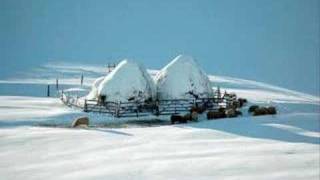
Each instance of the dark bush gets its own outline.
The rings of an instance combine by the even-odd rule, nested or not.
[[[218,111],[209,111],[207,114],[207,118],[208,120],[212,119],[225,118],[226,118],[226,116],[225,111],[220,110]]]
[[[255,110],[259,108],[259,106],[255,105],[253,105],[249,107],[248,111],[249,113],[253,113]]]
[[[277,114],[276,108],[272,106],[268,106],[270,107],[267,107],[268,114],[275,115],[273,114]]]
[[[171,115],[171,119],[170,117],[171,121],[171,124],[175,124],[176,122],[181,123],[187,123],[187,121],[183,116],[179,115]]]
[[[183,119],[187,121],[191,121],[192,119],[192,117],[190,113],[188,113],[184,115],[183,118]]]
[[[184,120],[190,121],[194,121],[198,120],[198,113],[194,111],[195,112],[185,114],[183,117]]]
[[[220,111],[218,112],[225,113],[225,108],[221,107],[217,110]]]
[[[247,102],[247,99],[242,98],[238,98],[239,106],[239,107],[243,107]]]
[[[207,109],[203,106],[197,107],[193,106],[190,111],[192,114],[192,112],[196,112],[200,114],[201,114]]]
[[[228,109],[225,111],[226,117],[232,118],[233,117],[237,117],[236,110],[231,108],[232,109]]]
[[[260,108],[256,108],[253,112],[253,116],[265,115],[268,114],[268,109],[265,107],[258,107]]]
[[[237,110],[235,112],[237,116],[242,116],[242,112]]]
[[[272,106],[268,107],[261,107],[255,108],[253,112],[252,113],[253,116],[266,115],[273,115],[277,113],[276,108]]]

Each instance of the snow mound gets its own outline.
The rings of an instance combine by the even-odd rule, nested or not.
[[[208,97],[212,95],[212,91],[210,82],[206,74],[199,66],[192,57],[184,55],[179,55],[174,59],[159,72],[156,76],[155,81],[156,79],[158,98],[161,99],[178,99],[191,98],[196,96],[201,97]]]
[[[106,96],[106,101],[118,101],[125,102],[130,100],[139,101],[143,101],[155,97],[155,86],[153,81],[150,76],[144,68],[140,65],[136,63],[126,60],[122,60],[113,71],[103,78],[98,78],[93,84],[92,90],[87,97],[87,99],[97,99],[97,97],[102,95]]]
[[[92,88],[89,94],[88,94],[86,98],[92,100],[96,100],[98,95],[98,90],[99,86],[103,80],[104,80],[105,76],[103,76],[98,78],[93,82],[92,87]]]

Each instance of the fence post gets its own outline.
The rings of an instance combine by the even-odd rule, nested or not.
[[[56,90],[60,89],[59,88],[59,81],[57,77],[56,79]]]
[[[137,119],[139,116],[139,109],[140,111],[139,107],[139,103],[137,101],[136,106],[136,113]]]
[[[156,115],[159,116],[160,114],[159,108],[160,104],[159,100],[156,100],[156,107],[155,105],[156,111]]]
[[[102,105],[99,105],[99,113],[101,113],[102,109]]]
[[[84,112],[88,112],[87,105],[87,99],[85,99],[84,104]]]
[[[176,106],[177,102],[178,101],[174,100],[175,104],[174,102],[174,114],[176,114],[176,108],[177,104]]]
[[[193,99],[193,106],[196,107],[196,99]]]
[[[225,99],[226,104],[226,108],[229,108],[230,106],[230,96],[228,94]]]
[[[81,87],[83,85],[83,81],[84,77],[82,73],[81,75],[81,82],[80,80]]]
[[[48,83],[47,88],[47,97],[50,97],[50,85]]]
[[[60,97],[62,101],[64,101],[63,97],[64,93],[62,88],[61,92]]]
[[[116,109],[116,113],[115,111],[116,117],[120,117],[120,112],[121,102],[122,101],[118,102]]]

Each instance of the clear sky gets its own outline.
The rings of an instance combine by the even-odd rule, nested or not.
[[[19,71],[52,61],[61,61],[104,65],[109,61],[119,60],[125,58],[130,58],[143,63],[150,68],[160,68],[177,55],[182,54],[192,55],[208,73],[250,79],[265,82],[308,93],[319,95],[320,27],[320,5],[319,0],[100,0],[0,0],[0,79],[10,77],[14,72]]]

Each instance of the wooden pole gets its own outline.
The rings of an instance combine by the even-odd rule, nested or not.
[[[221,95],[220,88],[218,85],[217,92],[218,100],[222,99],[221,98]]]
[[[64,94],[63,89],[62,89],[60,97],[63,102],[64,102],[63,96]]]
[[[60,89],[59,88],[59,81],[57,77],[56,79],[56,90]]]
[[[139,111],[141,110],[140,103],[138,101],[136,105],[137,105],[137,115],[136,113],[138,119],[139,115]]]
[[[87,107],[87,99],[85,99],[84,104],[84,112],[88,112]]]
[[[116,116],[116,117],[120,117],[120,110],[121,106],[121,102],[122,101],[118,102],[116,109],[116,114],[115,112]]]
[[[47,97],[50,97],[50,85],[48,83],[47,88]]]
[[[108,71],[110,74],[111,70],[111,65],[112,64],[108,63]]]
[[[84,77],[82,73],[81,78],[81,87],[83,85],[83,81]]]

